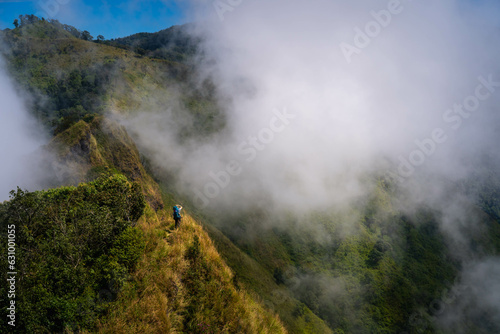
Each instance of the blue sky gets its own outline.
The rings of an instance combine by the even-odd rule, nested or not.
[[[95,37],[101,34],[107,39],[127,36],[139,32],[155,32],[177,24],[187,23],[186,14],[186,2],[162,0],[132,0],[126,1],[106,0],[52,0],[18,1],[0,0],[0,29],[13,28],[13,21],[21,14],[33,14],[47,18],[57,19],[63,23],[70,24],[81,30],[87,30]]]
[[[81,30],[87,30],[95,37],[101,34],[107,39],[127,36],[139,32],[155,32],[169,27],[173,25],[187,23],[189,0],[58,0],[34,0],[30,1],[16,0],[0,0],[0,29],[13,28],[13,21],[21,14],[34,14],[41,17],[57,19],[63,23],[70,24]],[[488,11],[481,13],[482,23],[500,26],[500,9],[499,0],[456,0],[462,7],[462,11],[466,16],[472,12],[486,7]]]

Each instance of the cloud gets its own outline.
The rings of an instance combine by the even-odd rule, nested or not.
[[[357,204],[373,190],[377,176],[390,176],[400,190],[393,204],[398,212],[411,214],[423,207],[431,208],[435,213],[450,251],[458,262],[471,264],[463,275],[465,281],[481,280],[484,266],[471,246],[473,239],[484,232],[484,217],[471,202],[478,200],[463,193],[461,186],[473,179],[479,184],[488,182],[490,175],[499,169],[500,156],[496,145],[499,141],[500,63],[499,19],[490,13],[498,12],[500,5],[490,1],[360,1],[352,2],[324,0],[304,1],[254,1],[193,1],[191,16],[198,22],[193,32],[204,37],[203,52],[197,60],[201,81],[208,78],[215,83],[219,107],[224,113],[226,129],[212,137],[182,142],[177,141],[179,131],[189,124],[189,120],[172,118],[172,109],[144,115],[128,124],[138,138],[139,145],[150,149],[150,157],[160,166],[166,166],[174,177],[176,189],[193,199],[199,207],[232,214],[257,207],[279,215],[334,208],[338,210]],[[465,307],[455,309],[450,316],[477,321],[474,314],[466,312],[469,298],[464,298]],[[496,304],[484,301],[494,325],[498,315]],[[286,123],[275,121],[277,111],[291,116]],[[488,280],[496,274],[488,271],[485,276]]]
[[[496,107],[500,99],[498,55],[500,50],[495,26],[478,24],[491,4],[467,14],[458,0],[429,3],[405,1],[366,1],[351,3],[318,0],[313,2],[291,1],[232,1],[222,20],[213,2],[197,2],[192,12],[198,19],[198,33],[205,37],[204,53],[200,61],[202,72],[216,84],[220,105],[227,119],[227,131],[210,141],[191,143],[180,150],[164,143],[171,142],[170,132],[155,127],[139,132],[150,144],[157,143],[158,158],[180,167],[179,186],[187,194],[196,198],[200,205],[233,207],[242,203],[254,202],[263,197],[284,208],[305,206],[310,208],[347,203],[370,190],[365,176],[379,172],[382,167],[396,172],[411,163],[412,172],[404,180],[418,172],[435,174],[456,180],[467,177],[470,162],[482,154],[497,154],[491,145],[498,136]],[[285,110],[294,116],[281,132],[270,134],[267,130],[277,110]],[[226,187],[212,176],[222,174],[231,161],[237,161],[243,171],[232,178]],[[349,62],[341,47],[343,43],[356,47],[359,52],[352,54]],[[487,98],[470,100],[478,92]],[[464,105],[472,110],[457,109],[456,105]]]
[[[19,186],[23,189],[35,190],[41,187],[43,174],[38,164],[40,161],[40,146],[46,142],[40,128],[35,120],[27,111],[26,102],[27,98],[20,95],[7,73],[3,59],[0,59],[0,101],[2,101],[0,108],[0,151],[2,155],[2,162],[0,165],[0,200],[7,200],[9,196],[9,192]]]
[[[500,331],[500,284],[498,278],[500,274],[500,261],[496,258],[488,258],[481,261],[470,264],[465,266],[461,281],[452,288],[459,293],[454,294],[451,299],[439,304],[441,305],[434,313],[436,324],[443,330],[459,334],[466,333],[494,333]]]

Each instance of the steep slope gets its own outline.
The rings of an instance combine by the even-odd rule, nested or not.
[[[224,128],[224,116],[218,109],[210,82],[200,88],[189,80],[197,73],[185,63],[190,51],[176,46],[184,37],[169,35],[176,29],[154,34],[138,34],[114,42],[126,45],[125,49],[79,39],[44,23],[38,22],[23,28],[3,32],[4,38],[10,48],[6,54],[12,74],[20,84],[37,97],[32,110],[56,135],[46,149],[57,156],[52,184],[75,184],[90,181],[103,174],[120,174],[139,184],[147,203],[145,214],[137,224],[146,242],[145,249],[135,269],[118,278],[122,284],[119,290],[113,285],[104,287],[97,298],[85,299],[92,305],[110,300],[109,312],[102,314],[97,325],[85,327],[90,332],[120,333],[139,332],[250,333],[285,332],[276,313],[290,333],[433,333],[438,332],[434,315],[441,312],[431,307],[433,302],[446,298],[461,268],[461,263],[454,258],[439,225],[439,212],[423,205],[410,214],[402,211],[396,185],[381,177],[367,176],[375,179],[373,192],[360,199],[356,205],[343,210],[333,208],[299,217],[281,211],[279,215],[261,208],[240,212],[195,212],[195,206],[177,195],[171,168],[152,163],[155,151],[142,148],[140,152],[124,127],[117,122],[149,112],[168,113],[185,121],[174,138],[164,145],[174,145],[192,138],[202,141],[212,134]],[[471,237],[470,245],[480,258],[500,253],[500,226],[498,220],[498,177],[494,172],[488,184],[470,184],[452,188],[453,192],[475,192],[480,194],[480,209],[470,202],[463,203],[485,228]],[[189,212],[180,230],[174,230],[168,209],[178,200],[182,201]],[[470,324],[469,333],[488,332],[488,327],[477,321]],[[488,320],[488,314],[479,314],[478,320]],[[80,304],[83,319],[86,304]],[[165,50],[162,44],[174,40]],[[143,55],[171,60],[149,59]],[[83,324],[77,323],[69,328],[76,329]]]
[[[67,130],[57,135],[47,146],[47,150],[54,153],[57,159],[55,163],[57,176],[62,183],[76,183],[91,179],[106,169],[112,169],[124,174],[130,180],[140,184],[150,206],[156,210],[163,208],[160,191],[158,186],[144,168],[138,150],[124,128],[111,120],[99,116],[94,118],[88,123],[82,120],[77,123]]]
[[[281,288],[286,288],[290,296],[301,301],[333,329],[340,333],[389,333],[406,331],[410,333],[439,333],[435,318],[444,311],[434,309],[434,304],[439,303],[444,308],[452,308],[455,300],[463,293],[461,285],[457,284],[463,263],[449,250],[453,242],[444,235],[439,222],[439,213],[423,206],[413,214],[405,214],[395,209],[398,199],[393,189],[381,180],[374,193],[346,212],[335,210],[307,215],[301,219],[294,216],[286,217],[277,217],[268,211],[259,209],[230,216],[220,215],[212,217],[211,221],[232,241],[267,272]],[[484,259],[500,254],[499,240],[500,234],[500,224],[472,203],[463,202],[464,208],[476,217],[479,228],[469,233],[470,244],[461,246],[467,249],[475,249],[475,260]],[[466,329],[468,333],[478,332],[487,333],[490,325],[471,322]],[[244,268],[245,261],[228,261],[238,275],[250,276]],[[258,280],[249,284],[257,291],[261,289]],[[488,319],[488,314],[482,314],[483,319]],[[218,239],[214,232],[211,237]]]
[[[55,153],[58,159],[57,170],[62,182],[75,183],[92,179],[101,173],[112,171],[126,175],[129,179],[140,184],[148,204],[145,218],[138,224],[154,245],[144,256],[138,267],[145,266],[147,278],[141,276],[140,280],[156,280],[154,285],[165,285],[158,281],[164,278],[158,271],[167,272],[177,277],[176,281],[183,281],[179,278],[193,273],[186,272],[189,262],[182,258],[183,251],[173,251],[168,241],[173,240],[177,242],[176,246],[185,249],[194,242],[192,231],[208,246],[201,248],[221,263],[225,261],[242,269],[247,274],[237,273],[241,280],[235,277],[224,264],[224,274],[216,272],[204,272],[203,279],[211,284],[217,281],[226,284],[235,301],[242,300],[239,307],[246,305],[258,311],[252,311],[251,317],[262,317],[262,307],[275,311],[287,320],[287,326],[293,333],[330,333],[322,321],[305,307],[302,315],[296,318],[290,315],[301,306],[286,290],[277,286],[270,275],[212,227],[207,226],[219,244],[226,255],[222,262],[206,233],[188,216],[186,220],[188,228],[181,228],[183,239],[172,239],[173,222],[168,212],[163,209],[165,201],[169,209],[174,203],[172,197],[165,194],[162,199],[157,185],[145,170],[135,145],[123,127],[110,120],[99,116],[88,123],[80,121],[67,130],[56,136],[46,149]],[[136,325],[142,328],[138,323],[132,322],[127,330],[123,329],[118,323],[128,316],[129,310],[125,308],[120,313],[113,316],[113,324],[104,325],[102,331],[133,331]],[[184,296],[172,297],[172,291],[158,290],[149,297],[159,298],[156,293],[162,293],[173,298],[172,304],[177,298],[185,299],[201,288],[192,286],[184,289]],[[156,262],[150,262],[158,257],[157,252],[173,259],[164,263],[165,269],[160,268]],[[260,288],[251,298],[245,288],[255,286],[256,281]],[[127,305],[137,300],[129,296],[119,304]],[[179,311],[173,312],[183,320],[187,311]],[[223,305],[211,305],[208,310],[224,308]],[[183,267],[170,267],[178,265],[170,261],[182,261]],[[166,324],[157,319],[159,328],[165,328]],[[186,304],[184,300],[181,304],[169,305],[170,309]],[[219,295],[210,297],[207,301],[218,300]],[[254,332],[252,327],[245,327],[247,332]],[[249,275],[254,278],[250,282],[245,278]],[[199,296],[196,303],[207,297]],[[167,289],[178,289],[168,284]],[[231,322],[231,318],[226,318],[224,322]],[[275,321],[267,321],[269,327]],[[135,291],[135,297],[142,296]],[[257,298],[260,302],[255,302],[252,298]],[[235,305],[225,305],[232,309]],[[205,263],[203,267],[212,268]],[[257,332],[264,332],[264,327]],[[160,238],[169,238],[164,241]]]
[[[155,92],[155,88],[160,87],[167,91],[176,84],[172,94],[177,93],[177,87],[183,86],[189,69],[182,64],[161,60],[140,59],[135,53],[102,44],[76,38],[64,30],[45,21],[38,22],[4,32],[2,38],[6,48],[2,48],[1,53],[6,59],[11,73],[17,83],[34,96],[32,107],[34,114],[44,123],[53,129],[54,133],[59,133],[87,115],[103,114],[121,106],[125,105],[132,109],[139,106],[139,101]],[[165,103],[165,94],[155,94],[154,98],[164,96],[163,100],[158,98],[158,103]],[[57,33],[44,33],[53,28]]]
[[[263,262],[259,262],[245,253],[239,248],[221,232],[211,225],[205,225],[208,233],[210,237],[226,262],[231,267],[235,274],[235,279],[238,285],[242,285],[259,296],[263,300],[266,307],[276,312],[283,321],[290,333],[308,333],[312,334],[319,333],[332,333],[332,331],[323,320],[316,315],[304,304],[301,301],[297,300],[290,290],[275,280],[273,273],[267,270],[262,266]],[[275,257],[269,254],[268,261],[274,261],[279,260]]]
[[[28,240],[38,240],[32,251],[43,259],[43,267],[20,255],[19,276],[31,278],[19,288],[26,299],[17,314],[23,320],[16,330],[33,332],[78,331],[112,333],[181,333],[287,333],[278,317],[266,310],[257,297],[234,285],[232,272],[219,255],[207,234],[189,215],[185,215],[182,227],[174,231],[169,211],[163,210],[164,202],[157,185],[144,170],[135,147],[123,128],[106,119],[98,117],[89,124],[81,121],[58,135],[46,149],[55,151],[63,170],[71,167],[70,177],[62,182],[98,178],[88,184],[32,193],[18,191],[11,201],[0,207],[2,231],[6,233],[7,225],[14,224],[18,234],[18,241],[24,255]],[[124,214],[132,228],[129,233],[126,225],[110,238],[104,231],[107,227],[114,232],[122,220],[115,209],[117,205],[132,212]],[[29,219],[18,218],[16,212],[21,209],[27,212],[33,211]],[[134,198],[141,192],[146,200],[139,198],[140,210],[135,210]],[[35,308],[38,315],[50,314],[44,321],[30,315]],[[63,269],[64,274],[46,277],[47,270],[55,272]],[[71,288],[71,282],[81,278],[78,289]],[[134,194],[124,193],[122,187],[132,187]],[[92,222],[93,230],[83,233],[83,228],[89,229],[87,222]],[[0,328],[10,330],[3,318]],[[46,287],[47,292],[37,289],[37,284]],[[42,237],[47,233],[51,235],[50,240]],[[131,186],[127,179],[136,182]],[[114,224],[108,220],[118,219]],[[2,254],[2,262],[7,260]]]
[[[50,184],[54,186],[60,184],[75,184],[93,179],[103,173],[119,173],[140,184],[148,204],[153,211],[162,212],[163,202],[157,185],[141,165],[144,160],[123,127],[108,118],[98,116],[105,110],[118,110],[125,115],[138,112],[135,108],[140,106],[143,112],[170,104],[172,98],[185,104],[185,111],[194,115],[195,124],[189,129],[193,135],[202,136],[215,130],[219,127],[213,103],[188,85],[185,92],[179,96],[179,89],[187,84],[178,73],[185,73],[181,66],[167,62],[135,58],[134,54],[105,45],[88,42],[69,36],[62,32],[60,38],[51,41],[51,46],[47,48],[47,37],[43,34],[37,34],[37,29],[45,29],[45,23],[38,22],[30,26],[30,36],[19,29],[7,31],[5,39],[10,47],[5,55],[10,62],[11,71],[19,83],[35,94],[42,94],[49,97],[49,102],[35,103],[33,109],[41,121],[53,127],[56,136],[45,149],[55,155],[56,161],[47,162],[54,171]],[[308,332],[329,332],[322,322],[311,313],[308,317],[315,319],[316,325],[302,326],[312,328]],[[86,104],[89,95],[95,103]],[[188,131],[182,131],[184,137],[189,135]],[[241,252],[233,246],[233,251]],[[296,329],[301,327],[291,326]]]
[[[99,327],[99,333],[179,333],[183,332],[198,333],[286,333],[278,317],[268,313],[260,303],[243,289],[234,285],[234,274],[223,261],[203,228],[188,215],[184,216],[182,224],[178,230],[174,230],[172,219],[164,213],[159,215],[146,215],[139,224],[146,237],[146,250],[136,272],[129,278],[136,284],[125,289],[116,302],[117,307]]]

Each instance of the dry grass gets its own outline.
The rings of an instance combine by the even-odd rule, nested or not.
[[[173,221],[165,211],[155,212],[149,208],[139,224],[145,234],[147,243],[145,253],[130,281],[123,290],[116,303],[117,307],[99,326],[99,333],[258,333],[287,333],[279,318],[266,310],[251,296],[245,291],[236,289],[232,282],[233,274],[221,258],[207,234],[200,225],[186,214],[180,228],[175,230]],[[194,246],[195,235],[199,241],[198,253],[195,257],[187,255]]]

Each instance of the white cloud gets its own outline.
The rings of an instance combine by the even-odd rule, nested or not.
[[[463,164],[484,152],[496,154],[489,144],[499,136],[495,125],[498,120],[497,106],[500,99],[500,90],[481,103],[480,107],[455,130],[450,121],[442,120],[446,110],[470,96],[478,85],[478,77],[492,75],[494,81],[500,81],[498,58],[500,47],[499,39],[491,38],[497,32],[493,26],[477,24],[485,11],[473,11],[466,16],[458,1],[422,2],[400,1],[398,12],[348,64],[339,46],[343,43],[354,43],[357,27],[364,28],[374,21],[374,14],[392,8],[394,1],[363,1],[354,3],[342,1],[231,1],[234,6],[221,21],[211,2],[196,2],[192,14],[199,19],[198,32],[206,37],[204,70],[216,83],[228,121],[228,131],[213,141],[206,141],[177,150],[178,146],[164,145],[173,140],[161,129],[140,131],[150,144],[156,143],[158,152],[155,157],[162,162],[182,166],[179,184],[186,194],[193,195],[193,189],[202,190],[211,179],[209,173],[223,170],[230,160],[239,160],[244,170],[210,202],[215,206],[247,203],[264,195],[285,207],[311,207],[345,203],[365,192],[369,185],[361,179],[389,161],[396,170],[401,156],[406,158],[419,147],[416,143],[431,138],[435,129],[442,129],[447,140],[436,147],[416,169],[456,179],[467,176],[467,167]],[[248,163],[236,148],[251,135],[257,134],[266,127],[276,108],[286,108],[297,117]]]
[[[45,141],[35,121],[27,110],[24,100],[14,86],[6,71],[3,60],[0,59],[0,148],[1,155],[0,174],[0,201],[8,199],[10,190],[15,190],[17,186],[30,190],[34,190],[39,187],[38,181],[40,180],[39,167],[37,164],[40,160],[35,160],[36,155],[35,153]]]

